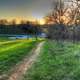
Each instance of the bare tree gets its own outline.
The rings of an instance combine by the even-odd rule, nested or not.
[[[78,38],[79,34],[77,33],[80,31],[76,31],[80,28],[77,29],[77,25],[79,27],[78,25],[80,25],[80,0],[66,0],[66,2],[62,0],[54,0],[53,3],[53,10],[50,14],[45,17],[45,19],[48,24],[52,24],[51,27],[48,28],[48,32],[49,34],[48,35],[52,37],[54,36],[59,37],[56,39],[59,39],[60,36],[60,39],[63,38],[63,40],[65,35],[69,40],[69,37],[74,40],[72,41],[75,42],[75,39]],[[55,32],[57,33],[54,33]]]
[[[68,13],[69,17],[68,15],[69,19],[67,24],[73,25],[72,26],[73,34],[73,42],[75,42],[77,40],[75,39],[79,37],[77,36],[76,38],[76,34],[80,35],[77,33],[77,28],[76,30],[77,27],[80,23],[80,0],[70,0],[71,2],[70,9],[69,7]]]
[[[48,22],[53,22],[51,26],[51,27],[48,28],[48,36],[52,38],[57,40],[57,41],[62,39],[63,40],[65,36],[66,32],[65,20],[64,19],[65,16],[68,8],[66,7],[65,6],[64,1],[62,0],[54,0],[53,3],[53,10],[50,15],[49,14],[46,18],[47,22],[50,21]]]
[[[63,0],[54,0],[53,3],[53,7],[52,12],[45,17],[46,21],[48,22],[52,22],[56,24],[60,24],[65,23],[64,17],[67,17],[65,16],[68,9],[68,7],[65,7],[65,4]]]

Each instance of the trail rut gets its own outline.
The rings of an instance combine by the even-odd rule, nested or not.
[[[9,77],[8,80],[20,80],[24,77],[23,76],[32,65],[37,59],[37,58],[39,55],[39,54],[44,42],[42,42],[38,44],[35,50],[32,50],[32,54],[27,58],[26,58],[21,62],[23,63],[21,63],[14,68],[16,69],[13,69],[13,71]]]

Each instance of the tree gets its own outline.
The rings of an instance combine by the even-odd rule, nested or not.
[[[71,0],[71,5],[68,11],[69,16],[67,17],[69,17],[68,24],[72,25],[73,26],[72,31],[73,29],[73,42],[77,41],[75,40],[79,38],[77,37],[80,37],[75,35],[78,34],[79,36],[79,33],[78,33],[79,31],[78,32],[76,28],[79,27],[78,25],[80,24],[80,0]],[[79,29],[80,28],[78,28],[78,29]]]
[[[57,40],[64,39],[65,33],[66,35],[66,30],[64,17],[66,17],[65,14],[66,16],[65,12],[66,13],[68,8],[66,8],[63,0],[54,0],[53,3],[53,10],[50,15],[47,16],[46,19],[47,17],[46,21],[49,22],[47,21],[52,22],[54,22],[51,24],[53,25],[48,28],[48,32],[49,38],[50,36],[53,40],[55,38]]]
[[[5,25],[9,23],[8,22],[6,19],[1,19],[0,22],[1,25]]]
[[[50,21],[56,24],[62,24],[63,23],[64,25],[65,21],[66,13],[68,9],[68,7],[65,7],[64,1],[62,0],[54,0],[53,3],[53,8],[52,12],[45,17],[45,19],[49,24]]]
[[[62,0],[54,0],[53,3],[53,11],[45,17],[45,19],[48,24],[53,24],[49,26],[51,27],[48,28],[48,34],[51,38],[52,37],[56,35],[57,38],[58,36],[57,40],[58,39],[60,38],[61,40],[60,36],[64,35],[64,37],[65,35],[68,40],[70,37],[74,40],[73,41],[74,43],[77,37],[78,39],[79,33],[77,32],[80,32],[76,30],[80,29],[79,27],[80,23],[80,0],[71,0],[68,2],[69,1],[66,2]],[[78,25],[78,29],[77,28]],[[56,27],[58,28],[55,28]]]
[[[34,24],[30,22],[27,22],[27,24],[22,24],[23,28],[22,26],[22,30],[25,31],[23,32],[29,35],[31,35],[35,36],[36,41],[38,39],[38,35],[41,31],[41,30],[38,24]]]

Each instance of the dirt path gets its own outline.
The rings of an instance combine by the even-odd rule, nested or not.
[[[23,76],[26,72],[32,65],[36,60],[39,55],[41,47],[42,47],[44,42],[42,42],[38,44],[36,49],[32,51],[32,56],[31,54],[29,58],[25,58],[22,62],[23,63],[21,63],[15,67],[13,71],[8,80],[21,80]]]

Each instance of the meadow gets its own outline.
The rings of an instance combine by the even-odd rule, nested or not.
[[[73,43],[69,41],[59,42],[47,40],[44,45],[41,51],[40,55],[35,63],[28,71],[24,76],[23,80],[79,80],[80,78],[80,42],[76,43]]]
[[[24,39],[20,40],[21,39],[11,40],[6,37],[0,37],[0,75],[4,74],[8,74],[11,69],[14,68],[15,65],[19,63],[19,62],[23,60],[24,57],[29,55],[29,53],[32,49],[33,48],[35,47],[38,41],[34,40],[29,39],[31,40]]]

